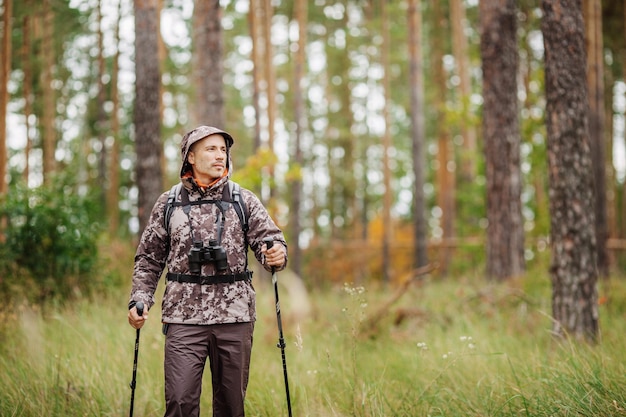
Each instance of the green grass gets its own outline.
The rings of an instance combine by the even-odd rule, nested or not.
[[[347,286],[309,294],[313,310],[307,318],[295,321],[286,291],[281,292],[293,416],[626,416],[626,281],[617,279],[601,284],[601,296],[607,297],[600,307],[602,336],[597,346],[556,341],[550,334],[550,292],[548,276],[532,276],[516,283],[488,285],[478,280],[426,280],[410,288],[375,327],[367,326],[369,317],[392,295],[392,289]],[[24,306],[5,318],[0,328],[0,416],[115,416],[128,415],[135,332],[126,321],[126,289],[113,291],[96,301],[82,300],[68,307],[43,310]],[[259,318],[256,325],[251,374],[246,404],[248,416],[286,416],[286,402],[272,288],[268,282],[257,283]],[[134,416],[161,416],[163,412],[163,337],[160,331],[159,312],[155,310],[141,333],[140,350]],[[210,375],[206,372],[201,408],[203,416],[211,416]]]

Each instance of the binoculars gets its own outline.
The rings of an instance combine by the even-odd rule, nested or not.
[[[191,274],[200,274],[201,266],[208,263],[214,263],[217,270],[222,271],[228,269],[227,253],[222,246],[218,244],[217,240],[210,240],[208,246],[205,246],[203,241],[194,241],[193,245],[188,255],[189,267]]]

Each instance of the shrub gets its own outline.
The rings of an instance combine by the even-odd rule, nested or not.
[[[56,181],[50,185],[31,189],[22,185],[13,186],[4,200],[0,204],[0,214],[4,223],[2,241],[0,245],[0,269],[3,277],[0,281],[0,290],[14,294],[21,292],[38,301],[43,301],[52,297],[66,298],[75,290],[87,290],[93,281],[90,276],[98,259],[97,240],[101,228],[96,219],[99,210],[93,198],[81,195],[64,181]]]

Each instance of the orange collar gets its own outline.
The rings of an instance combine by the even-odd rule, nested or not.
[[[194,177],[196,184],[200,187],[204,189],[207,189],[214,185],[222,179],[228,175],[228,168],[226,168],[222,176],[215,179],[209,184],[207,185],[202,183],[199,179]],[[184,178],[190,178],[193,176],[192,171],[188,171],[183,177]]]

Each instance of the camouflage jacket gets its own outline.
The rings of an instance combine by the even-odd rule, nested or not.
[[[159,197],[152,210],[149,222],[144,231],[136,252],[130,301],[143,302],[149,309],[155,302],[154,295],[160,278],[166,266],[170,273],[190,274],[188,256],[193,240],[202,240],[206,246],[210,239],[218,239],[218,230],[220,226],[218,205],[211,203],[192,205],[188,216],[179,205],[174,207],[170,220],[170,234],[165,230],[164,213],[169,191]],[[232,283],[202,284],[167,281],[162,302],[162,322],[169,323],[199,324],[203,325],[252,321],[256,320],[255,291],[251,282],[245,280]],[[283,234],[254,193],[241,187],[241,195],[247,208],[249,228],[247,235],[247,240],[256,258],[267,270],[272,269],[263,263],[262,240],[269,237],[287,247]],[[228,270],[219,273],[228,274],[246,272],[246,258],[244,234],[240,220],[232,204],[227,204],[221,243],[227,254]],[[188,191],[190,202],[201,200],[221,200],[223,189],[227,184],[229,177],[225,177],[203,194],[190,177],[182,179],[183,185]],[[201,275],[209,276],[218,274],[213,263],[206,263],[201,266]],[[177,201],[182,200],[179,194]]]

